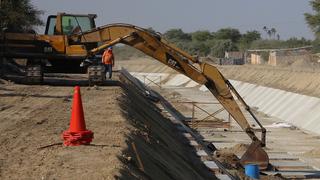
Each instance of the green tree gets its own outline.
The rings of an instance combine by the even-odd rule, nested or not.
[[[225,40],[221,39],[223,40],[218,40],[212,41],[211,50],[211,54],[213,57],[222,58],[225,56],[225,52],[228,51],[233,51],[237,50],[237,48],[235,44],[229,39]]]
[[[306,39],[302,37],[301,39],[295,38],[297,37],[293,37],[285,41],[286,48],[293,48],[298,47],[311,45],[311,41],[310,40],[306,40]]]
[[[319,39],[320,33],[320,0],[312,0],[311,2],[310,0],[310,5],[311,5],[314,12],[314,14],[306,13],[304,14],[306,19],[307,23],[313,32],[314,32],[318,39]]]
[[[240,50],[245,50],[249,48],[250,48],[251,43],[254,41],[261,39],[261,35],[258,31],[254,30],[255,31],[248,31],[244,34],[242,36],[240,40],[239,41],[238,46]]]
[[[286,46],[284,42],[285,41],[280,41],[269,39],[262,39],[254,41],[253,41],[250,46],[250,49],[273,49],[282,48],[286,48]]]
[[[234,43],[235,43],[239,41],[241,37],[241,34],[238,29],[230,28],[224,28],[219,30],[215,33],[215,37],[216,39],[225,40],[229,39]]]
[[[254,30],[255,31],[248,31],[244,34],[243,34],[241,39],[243,39],[247,41],[248,43],[252,43],[251,42],[256,40],[261,39],[261,35],[258,31]]]
[[[190,41],[192,40],[191,35],[182,31],[182,29],[171,29],[167,31],[164,34],[164,35],[168,40],[175,41]]]
[[[212,34],[208,31],[197,31],[192,33],[191,32],[192,40],[195,41],[205,41],[209,40],[213,38]]]
[[[313,51],[316,52],[320,52],[320,0],[312,0],[311,2],[310,0],[310,5],[311,5],[314,12],[313,14],[307,13],[303,14],[305,15],[305,19],[307,23],[310,28],[314,33],[316,38],[312,43],[313,47]]]
[[[192,50],[191,52],[194,54],[196,54],[202,56],[207,56],[210,52],[210,45],[209,47],[207,43],[202,41],[203,42],[199,41],[194,41],[196,42],[192,42],[191,46],[192,45],[191,51]]]
[[[32,29],[33,26],[38,25],[43,25],[43,23],[40,18],[40,16],[43,12],[39,10],[30,3],[30,0],[1,0],[0,17],[0,31],[1,31],[5,28],[9,31],[26,31]]]
[[[299,39],[295,37],[293,37],[285,41],[281,40],[267,39],[260,40],[262,39],[257,40],[252,42],[250,46],[251,49],[269,49],[286,48],[294,48],[298,47],[307,46],[311,45],[313,43],[309,40],[304,39],[306,38],[301,38]]]

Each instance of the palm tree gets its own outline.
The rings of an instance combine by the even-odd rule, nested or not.
[[[272,31],[270,30],[268,30],[267,33],[269,37],[269,39],[271,39],[272,33]]]
[[[264,31],[267,31],[268,29],[265,25],[263,28]]]
[[[266,33],[267,35],[268,33],[268,29],[265,25],[263,28],[263,29]]]
[[[274,39],[275,37],[276,32],[277,32],[275,28],[271,28],[271,31],[270,29],[272,36],[273,34]]]

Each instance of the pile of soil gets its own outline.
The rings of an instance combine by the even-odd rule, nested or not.
[[[227,167],[230,168],[234,168],[238,170],[233,170],[230,172],[243,180],[248,180],[251,179],[247,177],[244,172],[244,167],[241,166],[239,162],[241,160],[234,154],[243,153],[248,149],[249,145],[243,144],[236,144],[236,145],[230,148],[224,148],[217,151],[216,154],[217,158]],[[270,175],[260,174],[260,179],[265,180],[281,180],[286,179],[283,177],[279,174],[274,175]]]
[[[314,71],[320,68],[320,63],[314,60],[315,59],[306,58],[308,59],[303,58],[305,59],[299,59],[295,61],[291,64],[290,64],[289,68],[293,69],[304,70],[308,71],[309,70]]]
[[[121,69],[121,67],[125,68],[126,69],[130,72],[139,72],[158,73],[177,73],[177,72],[168,66],[167,66],[152,58],[137,58],[139,59],[130,60],[126,60],[116,61],[116,63],[115,64],[117,69]]]
[[[237,80],[260,85],[284,90],[288,91],[307,95],[311,96],[320,97],[320,89],[318,88],[320,85],[320,64],[313,62],[308,62],[304,60],[297,60],[289,66],[281,66],[259,65],[232,65],[218,66],[215,64],[212,65],[219,67],[218,68],[227,79]],[[167,79],[179,73],[168,67],[164,65],[156,60],[148,58],[143,59],[120,61],[117,64],[118,68],[123,67],[127,68],[131,72],[165,73],[171,74]],[[162,82],[165,83],[166,79]]]
[[[219,149],[216,153],[216,157],[223,163],[228,167],[228,166],[232,166],[235,168],[240,169],[241,165],[240,164],[240,159],[234,154],[237,154],[242,153],[242,154],[246,151],[249,146],[250,145],[242,144],[237,144],[234,146],[229,148],[225,148]]]
[[[243,153],[248,149],[249,145],[247,144],[243,144],[239,143],[241,144],[237,144],[233,146],[234,147],[220,149],[220,151],[222,151],[226,153],[230,153],[239,154]]]
[[[224,76],[228,79],[236,80],[269,87],[280,89],[287,91],[298,93],[311,96],[320,97],[320,89],[318,88],[320,85],[320,68],[316,68],[312,64],[312,68],[301,68],[302,65],[298,63],[304,64],[305,62],[298,61],[290,67],[274,67],[266,65],[254,65],[232,66],[220,66],[218,67]],[[303,66],[309,66],[309,64]]]
[[[316,148],[318,149],[313,149],[302,154],[305,156],[308,157],[320,157],[320,148]]]

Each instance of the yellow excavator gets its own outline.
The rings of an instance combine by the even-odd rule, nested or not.
[[[46,64],[51,64],[51,68],[60,71],[72,72],[73,71],[87,71],[89,75],[89,80],[96,81],[102,81],[104,76],[102,66],[95,62],[99,61],[99,54],[108,47],[120,43],[131,46],[137,49],[179,72],[187,76],[196,82],[207,87],[215,97],[241,127],[246,134],[251,138],[252,142],[240,161],[244,165],[251,163],[258,164],[261,169],[267,169],[269,162],[269,158],[267,154],[263,149],[266,141],[266,130],[252,112],[250,108],[244,101],[232,85],[219,71],[215,66],[200,61],[166,41],[161,35],[133,25],[125,24],[111,24],[99,27],[95,27],[95,21],[96,15],[80,15],[61,13],[56,14],[48,17],[45,33],[44,35],[40,35],[33,33],[3,33],[0,37],[0,58],[22,58],[27,59],[26,74],[26,79],[31,82],[41,82],[43,79],[43,74]],[[259,126],[259,128],[252,128],[248,122],[236,101],[235,96],[244,106],[246,111],[250,113]],[[261,138],[256,137],[256,132],[261,133]]]

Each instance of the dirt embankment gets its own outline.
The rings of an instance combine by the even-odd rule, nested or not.
[[[94,139],[91,146],[65,147],[61,146],[61,133],[68,128],[73,90],[73,87],[47,86],[29,86],[9,84],[0,84],[0,153],[0,179],[150,179],[207,179],[213,177],[195,155],[191,148],[183,142],[187,141],[177,133],[175,127],[161,115],[160,111],[155,106],[139,96],[133,98],[132,92],[123,91],[120,87],[114,87],[82,88],[82,99],[85,113],[87,128],[94,132]]]
[[[137,59],[131,60],[126,60],[116,61],[116,63],[115,63],[117,68],[123,67],[129,71],[130,72],[138,72],[157,73],[177,73],[176,71],[171,68],[152,58],[141,58]]]
[[[284,90],[288,91],[307,95],[311,96],[320,97],[320,65],[302,61],[297,61],[289,66],[281,66],[259,65],[241,65],[236,66],[232,65],[218,66],[216,65],[221,72],[226,78],[230,79],[237,80],[260,85]],[[169,67],[164,65],[156,60],[146,58],[144,59],[133,60],[123,61],[119,61],[117,65],[120,67],[124,67],[133,72],[163,73],[178,74],[178,73]]]
[[[311,68],[303,68],[303,69],[296,67],[275,67],[264,65],[246,65],[242,66],[218,66],[219,69],[226,78],[260,85],[275,88],[297,93],[303,94],[311,96],[320,97],[320,69],[316,70]]]
[[[260,85],[284,90],[297,93],[303,94],[311,96],[320,97],[320,69],[319,65],[313,65],[309,63],[297,61],[289,66],[285,67],[264,65],[241,65],[236,66],[232,65],[221,66],[217,66],[218,68],[225,77],[229,79],[242,81],[246,82]],[[161,73],[177,74],[177,72],[170,68],[155,60],[145,58],[147,59],[143,59],[124,61],[119,61],[118,66],[127,68],[129,71],[136,72]]]

